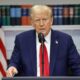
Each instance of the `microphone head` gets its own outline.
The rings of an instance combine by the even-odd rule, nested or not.
[[[39,42],[41,43],[45,41],[44,36],[44,34],[40,33],[38,35]]]

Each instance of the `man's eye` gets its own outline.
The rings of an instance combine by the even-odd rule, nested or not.
[[[41,20],[37,19],[34,21],[38,22]]]
[[[43,21],[46,21],[48,19],[43,19]]]
[[[40,21],[38,18],[36,21]]]

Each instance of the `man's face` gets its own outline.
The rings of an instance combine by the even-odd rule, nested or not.
[[[44,12],[36,12],[33,14],[32,21],[31,20],[33,27],[34,25],[35,30],[36,28],[37,33],[42,33],[46,36],[49,32],[50,30],[52,25],[52,21],[53,21],[51,17],[47,12],[43,11]]]

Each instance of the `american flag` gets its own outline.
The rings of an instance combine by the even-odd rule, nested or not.
[[[1,29],[1,24],[0,27],[0,78],[5,77],[6,77],[6,72],[7,64],[7,60],[6,51],[4,39],[4,32],[2,28]]]

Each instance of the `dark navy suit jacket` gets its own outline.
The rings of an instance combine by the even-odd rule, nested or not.
[[[50,54],[50,76],[67,76],[68,74],[68,69],[69,67],[72,71],[73,75],[80,75],[80,57],[78,53],[71,37],[71,36],[68,35],[64,33],[58,31],[52,30],[51,31],[51,39]],[[32,31],[27,31],[20,34],[21,35],[16,36],[15,42],[15,46],[13,52],[10,62],[9,66],[15,66],[18,70],[21,76],[36,76],[37,74],[37,63],[36,48],[36,34],[35,30],[30,30]]]

